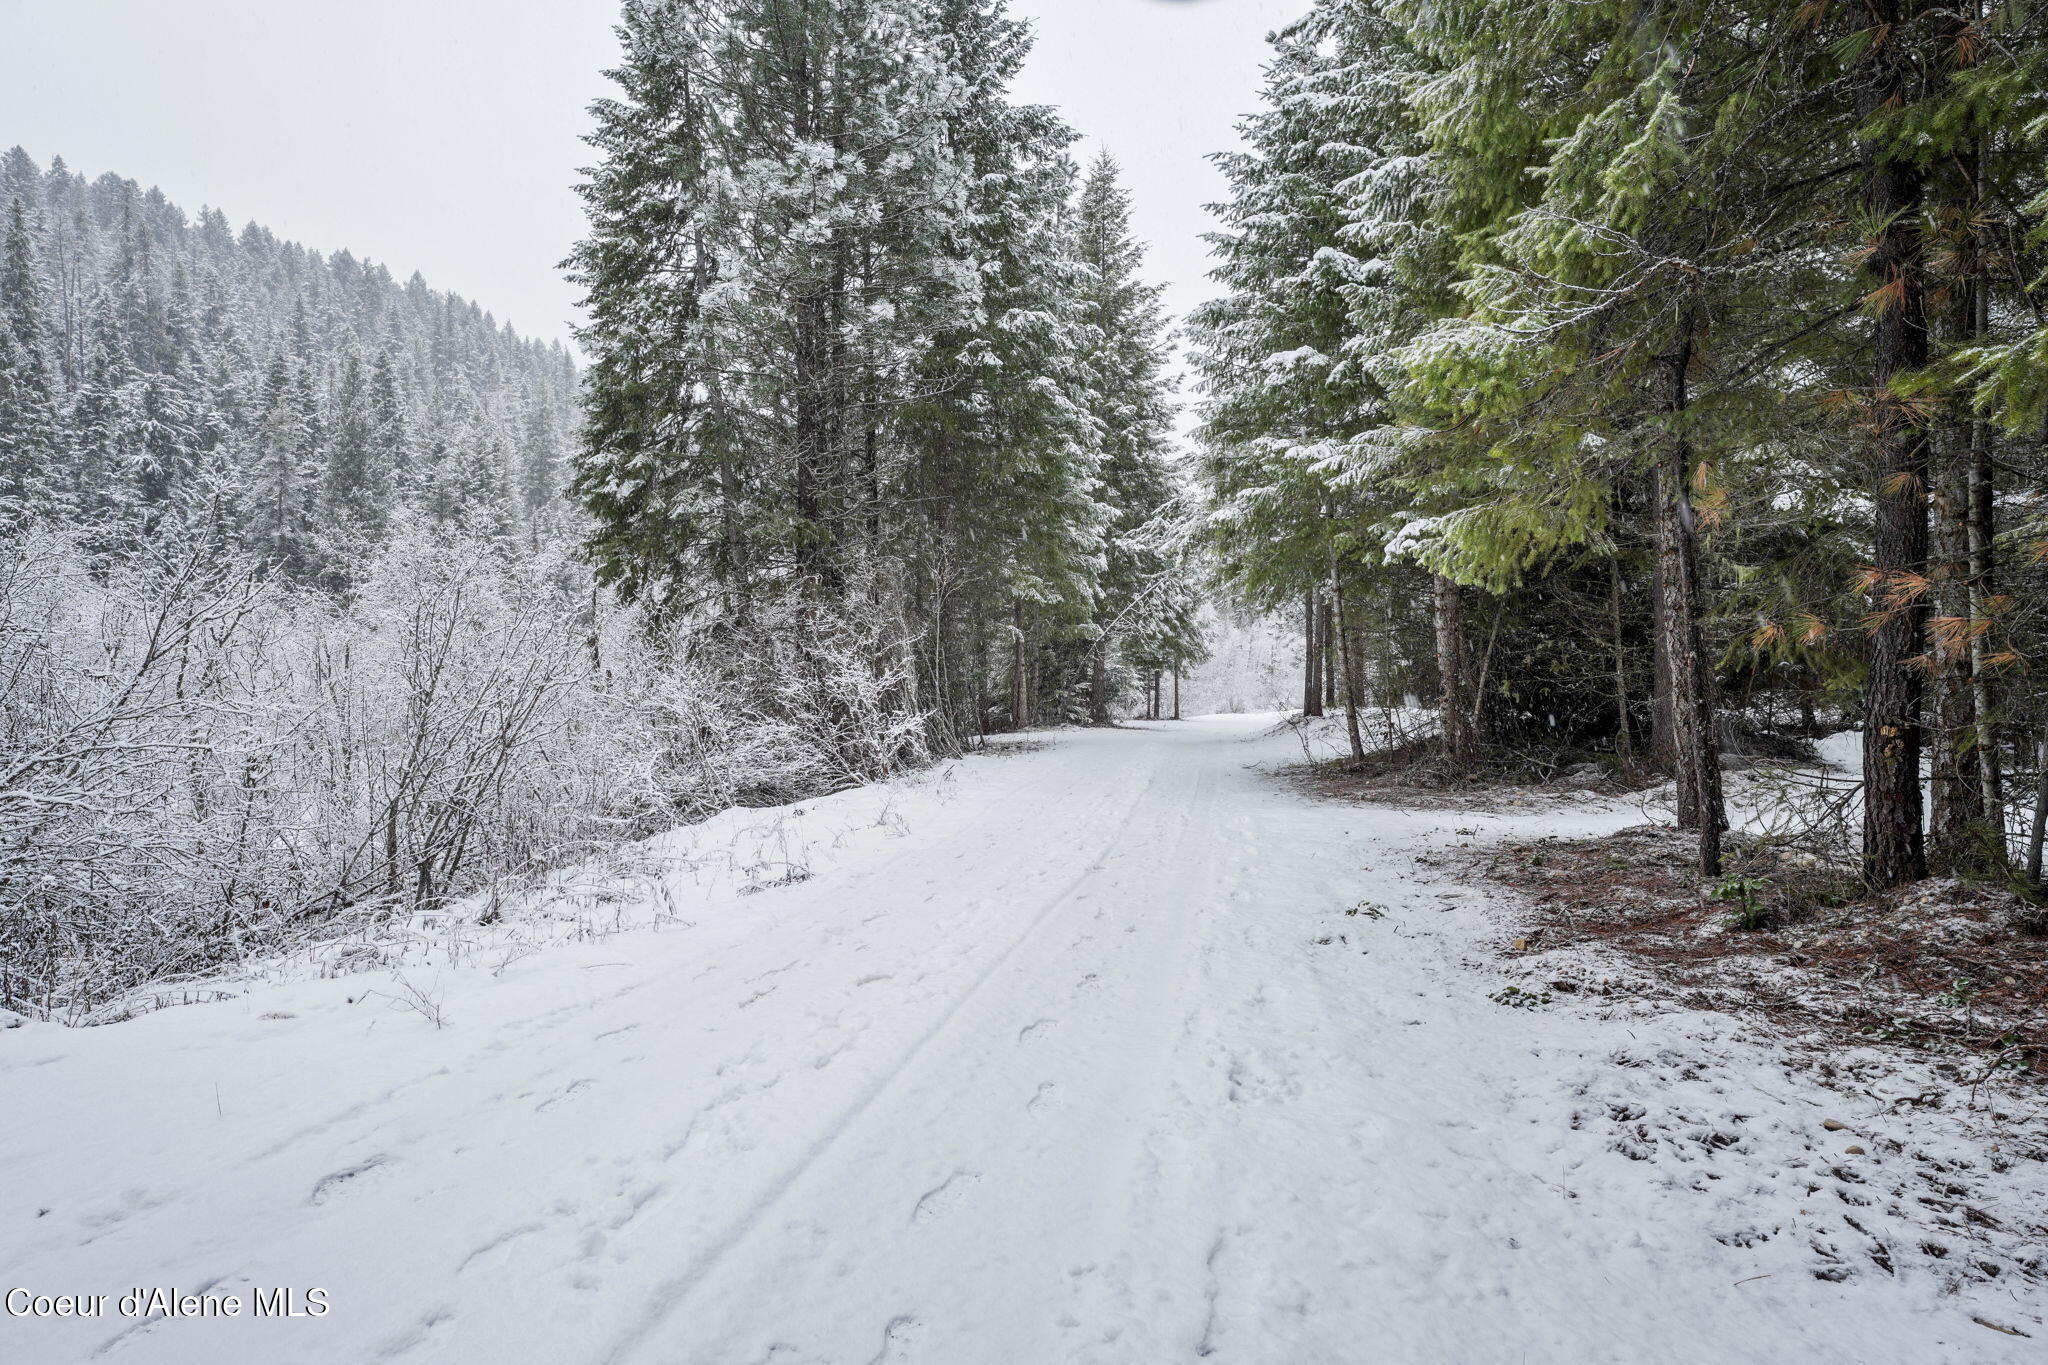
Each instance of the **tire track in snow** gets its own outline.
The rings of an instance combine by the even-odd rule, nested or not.
[[[1019,935],[995,956],[945,1010],[878,1079],[780,1174],[770,1182],[684,1272],[662,1283],[639,1321],[622,1336],[601,1359],[608,1365],[628,1360],[638,1347],[675,1315],[706,1278],[770,1216],[808,1172],[829,1155],[919,1061],[1006,965],[1031,943],[1080,888],[1103,871],[1105,854],[1116,846],[1147,807],[1145,799],[1160,782],[1161,768],[1155,759],[1145,785],[1131,797],[1125,811],[1095,857],[1042,904]]]

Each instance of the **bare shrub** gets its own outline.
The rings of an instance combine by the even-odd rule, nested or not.
[[[561,550],[513,560],[486,541],[415,529],[401,533],[365,566],[345,601],[264,577],[256,563],[207,540],[139,547],[108,563],[58,533],[35,531],[0,548],[0,1006],[84,1023],[120,1012],[119,996],[319,936],[376,936],[377,926],[512,876],[586,859],[621,842],[738,804],[768,804],[861,783],[926,758],[904,648],[879,622],[763,622],[755,635],[699,651],[657,648],[635,616],[593,595],[586,572]]]

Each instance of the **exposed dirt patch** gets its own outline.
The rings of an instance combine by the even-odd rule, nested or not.
[[[1847,867],[1747,839],[1735,842],[1721,899],[1701,892],[1690,836],[1659,826],[1635,826],[1604,837],[1528,839],[1447,855],[1439,865],[1471,871],[1513,890],[1502,948],[1522,979],[1506,1003],[1539,1005],[1576,998],[1622,1017],[1669,1002],[1732,1021],[1789,1072],[1810,1075],[1842,1097],[1837,1115],[1815,1114],[1809,1128],[1757,1148],[1743,1221],[1717,1236],[1738,1246],[1779,1239],[1798,1248],[1805,1271],[1822,1280],[1929,1275],[1952,1290],[1967,1282],[2032,1288],[2048,1282],[2048,1206],[2039,1202],[2048,1131],[2048,941],[2021,931],[2031,909],[2002,888],[1934,881],[1892,897],[1862,898]],[[1763,1140],[1749,1121],[1714,1123],[1713,1103],[1742,1084],[1741,1067],[1717,1083],[1714,1070],[1731,1062],[1727,1041],[1703,1037],[1696,1048],[1619,1052],[1589,1079],[1572,1125],[1608,1135],[1612,1151],[1664,1167],[1707,1141],[1742,1151]],[[2038,1314],[2023,1327],[1976,1318],[1996,1332],[2040,1331]]]
[[[1000,756],[1020,755],[1042,752],[1054,747],[1049,740],[1023,738],[1012,734],[994,734],[981,737],[980,743],[971,749],[976,755]]]
[[[1424,737],[1369,751],[1362,763],[1344,759],[1305,763],[1279,770],[1280,779],[1314,798],[1432,810],[1519,811],[1552,808],[1561,801],[1591,801],[1623,795],[1640,788],[1611,765],[1583,759],[1531,762],[1512,767],[1479,767],[1451,773],[1443,767],[1433,738]]]
[[[2007,1085],[2048,1082],[2048,940],[2025,930],[2036,911],[2002,886],[1935,880],[1883,898],[1861,897],[1848,871],[1801,853],[1738,843],[1725,880],[1703,894],[1686,834],[1655,826],[1638,826],[1594,839],[1545,839],[1502,844],[1475,857],[1487,877],[1519,892],[1528,913],[1510,949],[1525,955],[1578,945],[1603,946],[1645,970],[1651,982],[1696,1007],[1765,1015],[1819,1045],[1875,1045],[1912,1051],[1979,1095]],[[1555,989],[1576,989],[1568,976]]]

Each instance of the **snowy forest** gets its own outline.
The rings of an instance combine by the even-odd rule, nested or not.
[[[1110,159],[1080,169],[1058,116],[1005,95],[1028,38],[997,4],[733,7],[678,2],[628,7],[619,99],[599,106],[588,238],[567,266],[589,293],[586,377],[562,348],[523,341],[477,306],[341,252],[326,258],[110,175],[93,182],[15,149],[4,164],[6,347],[0,381],[5,776],[0,790],[0,1005],[81,1019],[130,988],[411,910],[736,804],[768,804],[904,771],[1002,730],[1171,707],[1170,677],[1201,654],[1193,501],[1171,460],[1167,329]]]
[[[564,349],[520,340],[478,307],[340,252],[325,258],[209,210],[192,219],[160,194],[109,174],[93,182],[14,148],[0,177],[5,345],[0,358],[0,708],[5,734],[0,808],[0,997],[11,1006],[80,1013],[124,986],[231,958],[405,888],[435,896],[598,815],[588,794],[552,828],[521,827],[511,793],[562,800],[572,779],[542,762],[503,770],[560,731],[572,712],[558,691],[589,668],[559,632],[592,633],[571,555],[575,518],[562,492],[578,417],[576,371]]]
[[[67,164],[106,145],[15,147],[0,158],[0,1111],[0,1281],[0,1357],[45,1360],[494,1360],[887,1365],[1440,1362],[2033,1361],[2048,1311],[2048,7],[2039,0],[1298,0],[1260,43],[1232,0],[603,0],[609,69],[576,70],[561,171],[560,342],[407,271],[397,243],[301,232],[303,205],[174,203],[180,166]],[[394,107],[435,154],[435,183],[511,147],[505,51],[548,59],[574,8],[508,0],[445,91]],[[186,1285],[195,1308],[107,1331],[67,1291]],[[420,198],[469,234],[439,285],[507,215]],[[1200,170],[1218,197],[1160,233],[1171,180]],[[1130,77],[1093,104],[1099,47]],[[314,95],[278,119],[349,123]]]
[[[1029,32],[992,0],[883,0],[835,6],[666,0],[626,7],[616,97],[596,106],[587,237],[564,267],[587,293],[586,372],[468,303],[340,251],[328,258],[121,180],[6,156],[0,511],[6,518],[4,1000],[57,1013],[345,916],[381,915],[714,809],[835,789],[961,752],[992,731],[1173,713],[1171,683],[1203,657],[1202,602],[1296,617],[1305,715],[1342,710],[1354,763],[1367,757],[1361,711],[1427,699],[1441,776],[1556,769],[1590,754],[1628,780],[1669,775],[1704,876],[1721,875],[1723,750],[1854,726],[1864,733],[1861,863],[1874,891],[1944,872],[2040,878],[2048,702],[2027,664],[2041,652],[2043,404],[2043,17],[2036,7],[1812,6],[1793,22],[1693,9],[1322,3],[1275,37],[1263,103],[1228,154],[1213,299],[1186,327],[1199,418],[1192,450],[1175,437],[1176,350],[1110,157],[1080,167],[1057,111],[1010,98]]]
[[[1697,831],[1701,873],[1721,875],[1723,751],[1853,726],[1863,731],[1861,871],[1876,892],[1945,872],[2039,880],[2048,758],[2048,696],[2027,664],[2043,651],[2048,331],[2043,325],[2047,15],[2038,5],[1813,4],[1800,7],[1322,3],[1276,38],[1262,109],[1244,125],[1248,146],[1223,158],[1234,189],[1215,243],[1226,294],[1196,318],[1216,545],[1228,581],[1276,610],[1293,604],[1310,654],[1305,705],[1315,711],[1317,667],[1341,685],[1354,761],[1366,758],[1355,713],[1390,692],[1432,699],[1441,770],[1457,780],[1490,763],[1541,769],[1591,754],[1625,774],[1675,777],[1679,825]]]

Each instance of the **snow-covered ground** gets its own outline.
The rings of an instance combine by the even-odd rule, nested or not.
[[[279,966],[235,996],[84,1031],[32,1023],[0,1034],[0,1287],[108,1296],[108,1317],[59,1321],[0,1316],[0,1360],[662,1362],[672,1365],[1154,1365],[1183,1360],[1309,1365],[1393,1362],[2039,1361],[2048,1341],[2038,1289],[1946,1279],[1914,1260],[1888,1274],[1845,1252],[1847,1279],[1817,1279],[1817,1246],[1885,1175],[1892,1114],[1811,1086],[1726,1016],[1573,1002],[1506,1007],[1490,907],[1418,856],[1512,832],[1608,828],[1642,818],[1626,803],[1497,816],[1312,803],[1262,771],[1301,753],[1263,717],[1080,732],[783,812],[742,812],[655,842],[640,873],[562,878],[488,928],[423,934],[391,968],[337,974],[334,954]],[[152,1285],[241,1296],[282,1286],[326,1291],[324,1317],[122,1319],[117,1296]],[[2015,1226],[2044,1191],[2038,1167],[2017,1168],[1977,1192]],[[1633,1135],[1643,1113],[1679,1116],[1676,1139]]]

